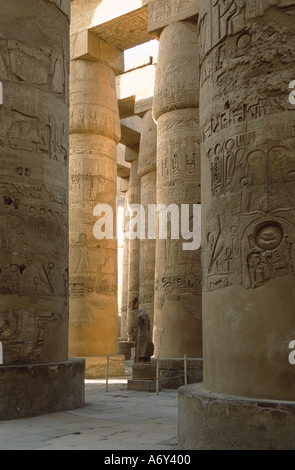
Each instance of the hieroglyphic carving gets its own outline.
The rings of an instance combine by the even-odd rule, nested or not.
[[[5,364],[21,364],[24,360],[28,363],[35,363],[42,360],[42,351],[46,335],[46,331],[48,327],[58,323],[61,318],[61,314],[44,311],[35,311],[34,309],[27,310],[7,310],[2,313],[0,319],[0,339],[2,343],[5,354]]]
[[[117,188],[116,147],[120,137],[120,125],[115,86],[115,75],[113,70],[105,63],[75,60],[71,64],[70,123],[70,154],[69,171],[70,193],[70,262],[69,281],[70,303],[70,353],[75,356],[92,356],[116,353],[117,334],[116,325],[118,320],[117,311],[117,266],[116,239],[108,240],[96,240],[93,230],[96,220],[93,214],[95,206],[100,203],[111,205],[115,214]],[[109,327],[109,334],[104,333]]]
[[[116,20],[117,21],[110,22],[94,28],[93,29],[98,36],[108,43],[116,47],[120,50],[124,50],[130,48],[147,41],[150,39],[147,29],[148,21],[148,11],[146,6],[135,12],[131,12],[127,15]]]
[[[294,14],[294,0],[251,0],[247,1],[231,0],[208,0],[203,6],[200,16],[200,53],[202,60],[208,52],[226,38],[243,31],[246,20],[263,16],[267,9],[274,6],[283,9],[291,14]]]
[[[250,104],[245,103],[235,110],[231,109],[225,109],[220,113],[212,116],[209,122],[202,126],[202,140],[205,141],[217,133],[234,125],[238,125],[242,123],[251,121],[254,122],[262,117],[276,114],[279,111],[288,110],[288,103],[285,98],[287,94],[283,93],[279,96],[270,98],[262,98]],[[290,135],[295,135],[295,129],[294,124],[290,124],[288,127]],[[240,137],[247,142],[247,139],[251,139],[251,135],[247,134]],[[281,125],[279,129],[282,129]],[[285,131],[287,134],[288,130]]]
[[[198,55],[196,55],[197,41],[196,42],[197,25],[190,22],[179,22],[168,26],[162,31],[159,52],[160,60],[157,65],[156,80],[157,87],[155,87],[153,107],[153,115],[156,120],[163,114],[176,109],[193,108],[197,108],[199,103],[199,97],[198,93],[199,85],[199,72]],[[183,48],[183,43],[189,44],[188,48]]]
[[[193,293],[201,293],[201,279],[199,275],[189,274],[184,274],[178,276],[174,274],[172,275],[168,275],[160,279],[156,279],[156,290],[163,290],[165,293],[178,292],[182,293],[191,291]]]
[[[159,31],[171,23],[175,23],[179,21],[187,19],[196,17],[199,11],[198,6],[198,0],[155,0],[149,3],[149,31],[155,32],[156,36],[159,35]]]
[[[65,98],[67,92],[66,88],[68,83],[68,75],[67,63],[62,53],[58,54],[55,52],[43,49],[41,50],[19,42],[3,38],[0,42],[0,72],[3,79],[9,79],[15,82],[20,82],[25,83],[53,93],[60,97]]]
[[[291,76],[289,68],[283,82],[278,78],[275,67],[275,58],[273,54],[273,43],[279,44],[277,52],[288,61],[290,44],[294,44],[294,32],[289,27],[284,29],[274,22],[271,26],[273,34],[269,34],[270,23],[266,25],[255,22],[255,18],[262,16],[269,7],[283,8],[286,16],[295,12],[295,2],[257,1],[246,2],[213,0],[209,2],[202,2],[200,21],[202,51],[201,96],[206,105],[201,114],[203,165],[210,173],[210,186],[205,186],[206,200],[210,201],[207,208],[207,216],[205,221],[203,265],[204,269],[204,289],[209,291],[232,285],[256,288],[262,285],[269,279],[286,275],[293,275],[294,257],[293,249],[295,216],[293,208],[295,199],[294,176],[295,161],[294,146],[294,113],[288,101],[288,89],[284,90],[284,82],[288,83]],[[268,64],[263,73],[253,79],[256,70],[263,62]],[[238,77],[234,88],[229,84],[232,75]],[[260,57],[259,65],[256,57]]]
[[[181,215],[181,204],[191,205],[200,203],[200,145],[199,122],[199,66],[196,52],[198,48],[198,33],[196,25],[193,21],[180,21],[168,25],[161,33],[153,108],[153,115],[157,122],[157,204],[163,204],[167,209],[171,204]],[[200,283],[201,273],[200,250],[183,251],[183,239],[173,236],[171,218],[175,216],[168,210],[167,217],[167,239],[157,239],[156,244],[155,277],[156,281],[155,298],[154,337],[156,355],[163,355],[163,357],[178,357],[183,353],[190,354],[195,357],[202,354],[201,313],[201,296]],[[172,331],[179,331],[172,340]],[[189,346],[190,338],[194,338]]]
[[[207,249],[206,264],[208,279],[207,289],[211,290],[220,287],[241,283],[248,287],[256,287],[263,284],[268,279],[282,275],[293,274],[295,255],[292,248],[295,240],[293,227],[295,192],[294,184],[295,178],[295,156],[291,141],[283,145],[277,145],[266,150],[265,145],[258,147],[256,133],[249,133],[246,143],[237,136],[214,146],[207,151],[207,157],[210,163],[211,177],[212,207],[208,215],[208,226],[205,243]],[[254,225],[250,234],[248,227]],[[262,220],[266,221],[260,226]],[[227,208],[225,212],[224,203]]]
[[[5,30],[5,22],[10,14],[8,10],[1,20],[0,57],[0,80],[4,82],[5,98],[0,110],[0,137],[1,159],[0,195],[0,258],[0,336],[4,346],[4,364],[20,364],[54,362],[67,359],[68,265],[68,113],[68,91],[69,21],[59,9],[69,12],[70,1],[57,0],[53,3],[40,0],[38,10],[28,9],[29,25],[24,31],[20,31],[12,14],[10,29]],[[25,6],[19,16],[26,24]],[[51,21],[43,22],[42,16],[48,15]],[[58,29],[59,36],[54,35]],[[15,35],[11,30],[18,31]]]

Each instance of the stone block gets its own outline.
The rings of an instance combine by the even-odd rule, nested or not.
[[[125,161],[131,163],[137,160],[138,160],[138,151],[135,150],[131,148],[127,147],[126,148],[125,157]]]
[[[85,364],[83,359],[71,359],[65,362],[35,365],[0,366],[0,420],[12,420],[22,418],[26,418],[49,413],[73,410],[84,406],[85,395],[84,386],[84,378]]]
[[[123,341],[119,341],[118,348],[118,354],[124,355],[126,360],[130,360],[131,358],[131,351],[135,346],[135,342]]]
[[[85,368],[85,378],[89,380],[94,379],[106,378],[107,370],[107,356],[102,356],[100,357],[86,357],[85,360],[86,367]],[[125,356],[121,355],[113,355],[109,357],[109,377],[116,377],[125,375]]]
[[[156,363],[134,363],[132,367],[132,380],[128,380],[128,390],[133,390],[153,392],[157,392],[156,375]],[[161,383],[159,380],[159,390],[161,390]]]
[[[96,34],[90,31],[84,30],[71,34],[71,41],[70,54],[71,60],[83,59],[84,60],[98,61],[106,63],[113,69],[117,75],[123,73],[124,69],[124,55],[122,51],[111,45],[102,39]]]
[[[142,120],[141,118],[137,116],[132,116],[134,117],[129,117],[121,120],[121,143],[129,147],[139,146],[141,134],[142,126]]]
[[[121,49],[124,50],[148,41],[150,38],[148,31],[148,9],[147,4],[148,0],[126,0],[122,1],[114,0],[108,0],[104,1],[98,0],[71,0],[71,13],[72,19],[71,24],[71,28],[73,32],[90,29],[96,32],[108,42],[115,45]]]
[[[133,114],[141,115],[151,109],[153,100],[155,82],[156,70],[156,64],[152,64],[138,69],[127,72],[116,77],[116,88],[121,119],[122,118],[135,115]]]
[[[133,390],[151,392],[156,392],[156,382],[154,379],[153,381],[149,380],[128,380],[128,384],[127,386],[128,390]]]
[[[184,359],[180,358],[178,359],[173,358],[169,359],[159,359],[159,375],[161,387],[163,389],[177,389],[185,384],[184,365]],[[187,358],[187,384],[192,384],[202,382],[203,378],[203,360],[198,358]],[[156,364],[156,360],[152,358],[152,364]]]
[[[154,380],[156,377],[156,364],[148,363],[134,363],[132,367],[132,375],[133,379],[141,379],[148,380],[146,379]]]

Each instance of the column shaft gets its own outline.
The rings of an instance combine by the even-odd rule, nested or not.
[[[295,48],[294,20],[295,2],[278,2],[286,9],[273,6],[274,2],[266,1],[260,8],[250,1],[243,9],[234,11],[216,1],[201,1],[200,29],[201,33],[201,90],[202,170],[203,240],[204,381],[206,388],[219,392],[252,397],[294,400],[295,380],[294,369],[288,362],[288,343],[294,339],[295,265],[295,209],[295,178],[294,133],[291,129],[295,119],[295,111],[289,100],[289,83],[295,78],[295,62],[289,51]]]
[[[0,250],[1,254],[0,275],[0,339],[3,345],[3,364],[8,365],[54,362],[67,360],[68,354],[68,161],[68,67],[69,53],[68,46],[69,22],[65,14],[51,3],[42,0],[33,2],[35,7],[29,5],[22,9],[15,0],[7,11],[5,3],[1,1],[0,76],[3,87],[3,104],[0,109],[1,184],[0,189]],[[17,21],[17,15],[25,21],[31,16],[39,27],[32,26],[22,34]],[[49,16],[52,22],[46,21]],[[57,30],[62,33],[56,35]]]
[[[69,27],[70,1],[56,2],[41,0],[26,2],[0,0],[0,79],[1,85],[0,124],[0,150],[1,166],[0,189],[0,346],[3,352],[0,368],[0,420],[23,418],[46,413],[73,409],[84,405],[84,360],[68,360],[68,155],[69,101],[68,84],[69,62]]]
[[[189,204],[192,215],[193,204],[200,204],[199,109],[198,84],[199,80],[197,24],[191,20],[168,25],[161,34],[153,108],[153,114],[158,126],[157,159],[157,205],[162,204],[168,209],[171,204],[175,204],[180,218],[182,210],[181,204]],[[171,227],[169,222],[168,239],[158,239],[156,246],[156,266],[155,270],[156,282],[154,328],[155,355],[168,358],[181,357],[185,354],[191,357],[202,357],[201,289],[200,284],[201,279],[200,250],[187,251],[183,249],[183,240],[180,232],[178,240],[171,232]],[[174,218],[168,214],[168,222]]]
[[[124,233],[123,263],[122,284],[122,296],[121,319],[121,338],[126,341],[128,336],[127,333],[128,328],[127,327],[127,319],[128,303],[129,281],[129,270],[130,248],[130,241],[128,236]],[[124,216],[124,229],[126,226],[126,221],[127,223],[126,216],[127,206],[129,194],[129,190],[125,193]]]
[[[151,204],[156,204],[156,168],[157,146],[157,127],[152,117],[152,112],[148,111],[143,117],[143,127],[141,137],[139,157],[139,163],[138,172],[141,179],[141,204],[145,212],[145,239],[140,240],[139,267],[139,308],[144,310],[149,314],[151,331],[153,331],[154,303],[155,267],[155,256],[156,240],[148,238],[148,206]]]
[[[115,73],[107,64],[82,60],[75,60],[71,62],[70,155],[70,334],[70,353],[75,356],[103,356],[116,354],[118,338],[117,271],[116,210],[117,178],[116,165],[116,146],[120,138],[120,125],[115,88]],[[92,230],[97,219],[93,215],[94,207],[98,204],[108,204],[113,210],[113,239],[97,240]]]
[[[129,262],[128,291],[128,300],[127,323],[127,333],[129,342],[134,342],[136,338],[136,332],[137,316],[139,304],[139,249],[140,243],[138,237],[132,239],[130,234],[129,249]],[[131,163],[129,194],[128,204],[140,204],[140,179],[138,175],[138,159]]]

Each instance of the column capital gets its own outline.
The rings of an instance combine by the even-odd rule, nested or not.
[[[102,39],[96,34],[88,30],[76,32],[71,34],[71,60],[87,60],[101,62],[108,64],[115,72],[116,76],[124,72],[124,52],[111,45]]]
[[[148,4],[148,31],[154,38],[159,38],[160,34],[164,27],[168,26],[169,24],[184,20],[193,19],[199,14],[199,0],[150,0]]]

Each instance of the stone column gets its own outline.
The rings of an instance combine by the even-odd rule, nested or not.
[[[295,164],[294,143],[295,108],[289,101],[289,83],[295,78],[295,59],[289,52],[295,48],[295,2],[246,2],[243,8],[230,8],[222,2],[202,0],[200,4],[201,64],[200,122],[202,133],[203,267],[204,364],[204,390],[195,388],[196,396],[191,390],[181,398],[181,409],[191,422],[194,407],[195,429],[186,428],[183,417],[180,444],[207,448],[294,449],[295,403],[295,382],[294,367],[288,362],[289,342],[294,340],[295,264]],[[210,396],[213,406],[203,406]],[[198,433],[207,437],[200,445]],[[277,433],[278,422],[284,433]],[[227,419],[235,409],[235,418]],[[190,402],[189,408],[185,411],[185,406]],[[288,406],[281,404],[285,400]]]
[[[183,204],[189,205],[192,214],[193,204],[200,205],[200,161],[199,138],[199,99],[198,90],[199,78],[197,22],[191,20],[168,24],[161,33],[153,107],[153,115],[158,127],[157,136],[157,204],[163,204],[168,210],[171,204],[175,204],[180,218]],[[168,239],[157,239],[155,276],[156,280],[154,330],[155,355],[165,358],[176,358],[185,356],[197,358],[202,357],[201,282],[200,249],[188,251],[184,249],[181,233],[178,238],[172,233],[168,222]],[[174,217],[168,212],[168,221]]]
[[[71,60],[70,109],[70,290],[70,351],[72,355],[86,358],[86,378],[105,376],[107,354],[112,357],[110,374],[122,373],[124,365],[118,356],[118,363],[115,362],[118,343],[117,262],[116,217],[117,175],[116,163],[117,159],[117,145],[120,139],[120,124],[115,85],[115,72],[107,62],[99,60]],[[98,219],[94,216],[94,208],[99,204],[106,204],[113,209],[113,239],[96,239],[93,230],[95,223]]]
[[[127,334],[129,343],[135,343],[136,335],[137,316],[139,304],[139,250],[140,242],[138,238],[131,239],[131,235],[130,234],[129,249],[129,264],[128,287],[128,299],[127,322]],[[133,204],[140,204],[140,193],[141,195],[140,179],[138,175],[138,152],[132,151],[133,157],[137,156],[137,158],[131,162],[130,183],[128,194],[128,205]]]
[[[151,334],[153,330],[154,304],[155,265],[155,256],[156,240],[148,237],[147,225],[148,215],[148,204],[156,204],[156,169],[157,147],[157,127],[152,117],[152,111],[147,111],[143,117],[143,126],[140,144],[138,174],[141,180],[141,204],[145,212],[145,234],[146,238],[140,241],[139,266],[139,308],[144,310],[148,313],[150,321]]]
[[[52,2],[37,0],[21,5],[17,0],[12,0],[8,9],[5,0],[0,0],[0,76],[3,92],[0,108],[1,179],[0,188],[0,250],[1,254],[0,273],[0,339],[3,356],[0,368],[0,420],[12,419],[83,406],[84,400],[84,360],[68,361],[68,355],[68,105],[69,23],[70,1]]]
[[[124,233],[123,263],[122,284],[122,296],[121,319],[121,337],[123,341],[127,341],[127,317],[128,303],[129,281],[129,266],[130,248],[129,246],[130,242],[128,237]],[[126,212],[128,200],[129,192],[129,188],[125,194],[124,213],[124,228],[126,225]],[[129,186],[129,181],[127,185]]]

